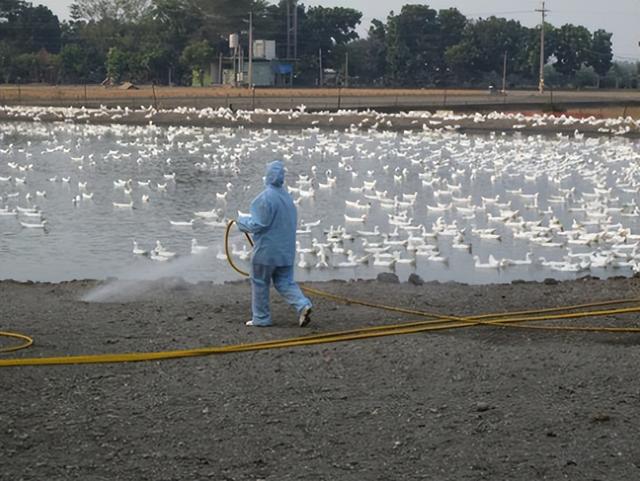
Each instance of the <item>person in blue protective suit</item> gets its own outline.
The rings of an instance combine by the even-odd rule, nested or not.
[[[270,281],[287,302],[296,308],[300,327],[306,326],[311,320],[311,301],[303,295],[293,278],[296,244],[297,210],[291,197],[284,187],[285,169],[282,161],[275,161],[268,164],[265,179],[265,189],[252,201],[249,216],[241,216],[236,220],[240,230],[253,235],[254,244],[251,263],[252,305],[252,319],[245,324],[252,326],[266,327],[272,324],[269,301]]]

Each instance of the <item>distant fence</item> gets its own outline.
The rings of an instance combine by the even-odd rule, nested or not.
[[[492,95],[480,96],[476,94],[465,96],[452,96],[445,90],[437,94],[431,93],[424,95],[390,94],[358,95],[343,93],[341,89],[337,89],[329,95],[319,95],[310,91],[310,95],[263,95],[252,93],[237,95],[232,94],[198,95],[191,91],[189,95],[180,95],[180,89],[176,89],[176,96],[165,91],[156,95],[154,89],[149,89],[130,91],[113,89],[108,91],[110,95],[95,95],[95,89],[32,88],[13,87],[0,87],[0,103],[6,105],[34,105],[99,107],[100,105],[129,107],[152,106],[159,108],[192,107],[202,108],[263,109],[292,109],[304,104],[309,110],[329,110],[379,108],[402,108],[444,107],[451,105],[494,104],[500,99]]]

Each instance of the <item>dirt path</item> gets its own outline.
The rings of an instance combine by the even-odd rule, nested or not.
[[[638,430],[640,335],[559,333],[473,326],[452,331],[283,350],[126,365],[99,365],[0,369],[2,400],[0,407],[0,479],[49,480],[257,480],[428,480],[637,479],[640,475]],[[291,312],[275,297],[276,327],[262,331],[242,326],[249,313],[249,287],[244,283],[219,286],[164,281],[148,286],[143,297],[92,305],[78,299],[98,284],[87,280],[54,285],[0,282],[1,328],[32,334],[37,345],[16,355],[34,356],[172,349],[300,336]],[[615,279],[606,281],[586,280],[549,285],[532,283],[489,286],[429,283],[422,286],[368,282],[315,284],[324,290],[445,313],[466,314],[539,307],[640,295],[638,279]],[[318,299],[311,333],[392,322],[403,318],[355,306],[342,306]],[[600,319],[597,323],[640,325],[636,315],[618,319]]]

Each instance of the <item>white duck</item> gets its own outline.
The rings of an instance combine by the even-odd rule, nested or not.
[[[533,263],[531,255],[531,252],[527,252],[524,260],[522,259],[503,259],[504,266],[505,265],[511,265],[515,266],[530,265]]]
[[[193,238],[192,237],[191,244],[191,254],[198,254],[206,252],[209,248],[208,246],[198,245],[197,239]]]
[[[309,269],[313,266],[312,265],[309,261],[306,260],[304,252],[299,252],[299,261],[297,265],[300,268],[305,269]]]
[[[179,227],[193,227],[195,220],[196,219],[192,219],[188,221],[173,221],[171,220],[169,221],[172,226]]]
[[[167,258],[171,258],[176,256],[176,252],[169,251],[163,246],[159,240],[157,240],[156,243],[156,247],[153,249],[152,254],[163,257]]]
[[[501,262],[495,259],[493,255],[489,255],[489,258],[487,263],[480,262],[479,256],[475,255],[473,256],[475,269],[476,268],[498,269],[502,267]]]
[[[48,221],[44,220],[42,222],[38,223],[28,223],[20,221],[21,226],[25,228],[29,228],[33,229],[36,228],[43,229],[47,226],[47,222]]]
[[[133,240],[133,251],[132,251],[134,255],[140,255],[145,256],[143,255],[148,255],[149,252],[146,250],[140,248],[136,240]]]
[[[393,257],[389,259],[384,259],[380,257],[380,254],[374,254],[374,258],[373,265],[374,267],[378,267],[389,268],[394,266],[396,262],[396,257]]]

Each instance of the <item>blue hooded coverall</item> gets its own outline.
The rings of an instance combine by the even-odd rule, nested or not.
[[[236,220],[241,231],[253,234],[254,245],[252,255],[251,281],[252,285],[252,323],[257,326],[268,326],[272,324],[269,302],[269,294],[271,279],[277,291],[300,313],[304,308],[312,306],[310,300],[304,296],[293,278],[296,246],[297,211],[290,194],[283,188],[285,169],[282,161],[275,161],[268,164],[265,179],[265,189],[251,203],[250,216],[241,216]]]

